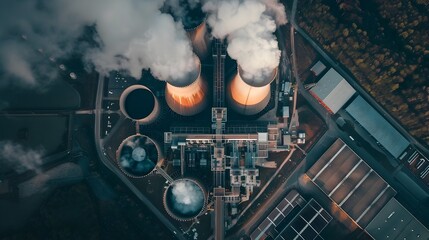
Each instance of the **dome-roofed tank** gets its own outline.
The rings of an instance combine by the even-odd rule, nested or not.
[[[192,220],[202,214],[205,208],[206,202],[206,195],[204,190],[202,186],[194,180],[185,178],[183,178],[175,181],[165,190],[164,195],[164,206],[166,210],[169,215],[177,220],[184,221]]]
[[[123,114],[127,117],[135,121],[139,121],[141,123],[149,123],[155,120],[159,113],[159,104],[157,99],[149,88],[141,85],[133,85],[124,90],[120,98],[120,108]]]
[[[277,68],[272,71],[269,75],[261,77],[260,79],[246,78],[244,73],[240,67],[237,68],[237,73],[229,84],[227,90],[227,98],[229,102],[229,106],[234,110],[239,113],[245,115],[254,115],[258,113],[264,109],[268,105],[271,95],[270,87],[270,83],[274,80],[277,74]]]
[[[154,169],[157,163],[158,163],[159,153],[158,147],[154,141],[148,137],[143,135],[134,135],[125,139],[121,144],[117,152],[117,158],[118,164],[121,170],[128,176],[136,178],[143,177],[151,173]]]

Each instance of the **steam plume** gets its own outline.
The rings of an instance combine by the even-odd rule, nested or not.
[[[73,52],[82,54],[88,65],[93,65],[99,71],[106,74],[112,70],[128,70],[133,77],[140,78],[142,69],[150,69],[153,75],[160,79],[169,81],[184,78],[191,72],[197,71],[193,58],[192,48],[181,23],[176,23],[171,15],[163,13],[159,10],[164,5],[164,0],[125,0],[121,1],[111,0],[57,0],[53,1],[45,0],[23,0],[19,1],[0,1],[0,78],[8,80],[1,85],[19,84],[28,87],[34,87],[42,85],[57,78],[55,68],[49,61],[39,61],[43,59],[65,59]],[[82,44],[78,40],[86,26],[94,26],[98,35],[96,40],[101,47],[93,48]]]
[[[200,211],[203,205],[204,201],[204,197],[203,193],[199,187],[194,183],[187,181],[180,181],[173,184],[172,191],[174,202],[174,208],[179,211],[183,214],[189,214],[196,213]]]
[[[181,21],[186,28],[190,26],[194,26],[199,24],[204,17],[204,13],[201,10],[201,4],[200,0],[166,0],[164,6],[163,10],[172,14],[176,21]]]
[[[216,37],[222,39],[226,37],[228,41],[228,46],[227,50],[229,55],[236,60],[243,70],[245,78],[257,80],[269,76],[273,69],[278,66],[280,58],[280,53],[277,40],[274,34],[277,25],[286,24],[285,7],[276,0],[223,0],[219,1],[213,0],[209,0],[203,6],[203,10],[209,13],[208,23],[212,28],[212,34]]]
[[[43,151],[39,149],[29,149],[25,148],[21,145],[11,141],[0,141],[0,162],[3,167],[11,168],[18,173],[22,173],[31,170],[36,171],[36,173],[41,173],[39,168],[42,163],[43,165],[42,154],[43,156]]]

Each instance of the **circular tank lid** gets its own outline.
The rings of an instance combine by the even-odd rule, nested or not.
[[[145,88],[137,88],[128,93],[128,94],[125,98],[124,105],[125,111],[130,118],[138,120],[143,119],[147,117],[151,114],[154,109],[155,105],[155,98],[150,90]]]
[[[205,207],[205,200],[206,202],[204,191],[198,183],[193,180],[189,179],[179,179],[172,183],[168,188],[165,193],[165,203],[168,213],[173,217],[182,220],[190,220],[200,215]]]
[[[123,172],[132,177],[142,177],[152,172],[156,165],[158,160],[158,151],[155,144],[151,139],[146,136],[140,135],[136,135],[129,137],[123,141],[119,148],[118,157],[118,162],[119,166]]]

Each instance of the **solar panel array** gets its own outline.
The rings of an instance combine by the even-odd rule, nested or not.
[[[300,204],[305,203],[305,201],[299,193],[294,190],[292,190],[270,213],[259,226],[255,229],[251,235],[251,239],[265,239],[270,236],[273,240],[279,233],[276,228],[279,226],[286,216],[288,216],[294,208]]]
[[[319,235],[320,233],[333,218],[315,201],[313,199],[306,204],[305,200],[299,193],[294,190],[292,190],[270,213],[256,229],[252,233],[250,236],[252,240],[267,239],[303,239],[307,240],[322,239]]]
[[[283,229],[280,233],[275,239],[278,240],[305,240],[324,239],[319,235],[324,228],[325,228],[332,219],[332,218],[313,198],[302,210],[292,221],[287,227]]]

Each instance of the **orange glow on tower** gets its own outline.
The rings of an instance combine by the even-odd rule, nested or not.
[[[230,107],[239,113],[245,115],[252,115],[256,114],[264,109],[268,104],[271,96],[270,83],[275,79],[277,72],[276,68],[270,78],[272,79],[265,80],[265,85],[259,86],[250,83],[245,81],[240,75],[239,70],[233,79],[228,86],[228,98]]]
[[[197,61],[198,65],[198,74],[193,82],[186,86],[175,86],[174,84],[167,82],[166,87],[166,101],[169,107],[175,112],[181,115],[185,116],[189,116],[194,115],[202,111],[206,107],[207,103],[207,84],[201,76],[200,74],[201,68],[199,61]]]
[[[196,27],[191,29],[186,30],[188,36],[192,43],[193,49],[197,56],[202,59],[205,59],[207,56],[211,40],[207,30],[206,22],[204,21]]]

